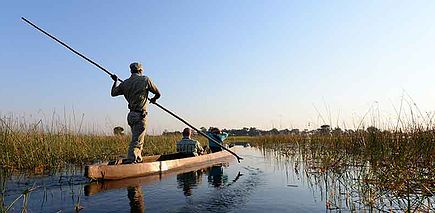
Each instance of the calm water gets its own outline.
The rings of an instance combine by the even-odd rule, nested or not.
[[[143,211],[152,212],[316,212],[323,212],[329,210],[368,210],[362,198],[355,194],[355,189],[351,187],[355,178],[356,170],[345,174],[345,184],[338,183],[344,179],[336,178],[334,174],[325,175],[304,168],[301,157],[297,155],[285,158],[271,151],[264,151],[254,148],[241,148],[239,153],[244,159],[240,164],[234,161],[180,174],[174,174],[160,177],[156,176],[120,181],[110,182],[106,184],[89,184],[88,180],[79,173],[69,172],[61,176],[22,178],[15,177],[8,181],[5,199],[5,203],[9,204],[21,194],[23,190],[34,185],[37,189],[28,195],[28,212],[74,212],[76,207],[82,209],[81,212],[139,212]],[[23,197],[13,206],[12,211],[21,211],[23,204]]]

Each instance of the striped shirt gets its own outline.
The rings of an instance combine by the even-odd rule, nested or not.
[[[177,143],[177,152],[185,154],[193,154],[194,156],[198,156],[198,151],[202,153],[203,149],[198,141],[192,139],[188,137],[183,137],[183,139],[178,142]]]

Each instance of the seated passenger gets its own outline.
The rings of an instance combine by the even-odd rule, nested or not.
[[[214,139],[215,141],[219,142],[219,144],[223,146],[223,141],[228,137],[228,133],[223,132],[217,128],[212,128],[211,131],[210,131],[207,133],[209,137]],[[210,139],[209,141],[209,147],[210,149],[213,153],[216,152],[222,151],[222,148],[218,145],[212,141]]]
[[[191,157],[196,156],[203,154],[204,151],[199,142],[195,140],[191,139],[191,136],[192,132],[190,128],[185,128],[183,131],[183,139],[178,142],[177,143],[177,152],[182,154],[187,157]]]

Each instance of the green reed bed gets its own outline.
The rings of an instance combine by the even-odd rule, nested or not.
[[[361,160],[368,160],[373,163],[384,164],[388,162],[405,166],[434,166],[435,160],[435,131],[429,131],[397,132],[379,131],[375,132],[359,131],[351,134],[329,135],[316,134],[310,135],[288,135],[266,136],[255,137],[251,138],[251,143],[261,147],[278,149],[284,154],[288,151],[296,147],[304,151],[309,151],[315,154],[326,154],[345,155],[348,157],[356,157]]]
[[[59,169],[70,164],[81,165],[99,161],[105,161],[125,157],[130,140],[130,135],[114,136],[106,136],[90,134],[77,133],[73,133],[62,128],[56,131],[48,130],[41,128],[33,128],[35,124],[28,124],[15,122],[7,122],[3,118],[0,122],[0,164],[3,169],[12,170],[27,170],[35,172],[40,172],[55,169]],[[174,152],[176,148],[176,141],[182,137],[175,134],[175,136],[146,136],[143,155],[148,155],[168,153]]]
[[[333,206],[334,203],[338,205],[343,202],[347,202],[352,197],[358,197],[357,201],[381,211],[389,210],[408,211],[414,210],[429,211],[435,210],[433,205],[435,192],[435,147],[435,130],[414,129],[410,131],[358,131],[349,133],[337,134],[286,135],[264,136],[252,138],[251,143],[256,146],[266,149],[277,150],[282,156],[290,156],[301,155],[305,172],[315,182],[323,182],[330,187],[328,196],[336,202],[328,201],[327,206]]]
[[[63,135],[39,133],[15,133],[2,139],[0,146],[1,153],[0,160],[0,164],[5,168],[25,170],[30,169],[54,169],[62,167],[67,164],[81,165],[97,161],[103,161],[115,159],[125,156],[130,140],[129,136],[109,136],[75,135]],[[144,155],[168,153],[175,151],[175,144],[178,139],[174,137],[160,136],[159,137],[147,136],[143,151]]]

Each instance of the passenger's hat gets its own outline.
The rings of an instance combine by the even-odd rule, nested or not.
[[[135,62],[130,64],[130,68],[131,72],[134,72],[143,71],[143,69],[142,64]]]

